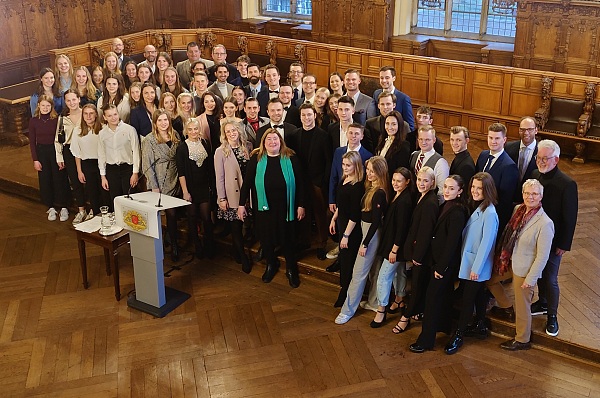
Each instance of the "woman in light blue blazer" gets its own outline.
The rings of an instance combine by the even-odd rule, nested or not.
[[[499,221],[495,206],[498,200],[494,181],[490,174],[483,172],[479,172],[472,177],[470,184],[470,203],[474,210],[463,231],[462,255],[459,274],[463,288],[462,308],[457,329],[445,348],[445,352],[450,355],[456,353],[463,344],[463,336],[475,336],[483,340],[489,333],[485,322],[486,296],[484,292],[485,282],[491,277],[495,244],[498,230]],[[476,321],[470,325],[474,305],[476,309]]]

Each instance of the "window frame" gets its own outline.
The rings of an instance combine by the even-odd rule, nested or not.
[[[456,31],[451,29],[452,17],[453,11],[452,11],[454,0],[445,0],[444,21],[444,29],[425,28],[417,26],[418,20],[418,5],[420,0],[413,0],[412,5],[411,33],[452,38],[458,38],[489,41],[510,43],[514,43],[514,36],[504,36],[487,34],[490,0],[482,0],[482,7],[480,21],[479,33]],[[515,17],[515,26],[516,24],[516,15]]]
[[[299,14],[297,13],[298,5],[298,0],[288,0],[290,4],[290,13],[270,11],[267,10],[267,4],[269,0],[259,0],[259,5],[260,15],[268,17],[283,19],[291,20],[300,21],[304,22],[312,20],[312,0],[311,3],[311,15]]]

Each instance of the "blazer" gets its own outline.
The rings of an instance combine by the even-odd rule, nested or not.
[[[533,172],[532,177],[538,179],[544,187],[544,195],[542,200],[542,204],[546,213],[553,222],[556,231],[552,245],[552,249],[560,248],[567,251],[571,249],[572,242],[577,221],[578,205],[578,195],[576,182],[556,167],[547,173],[543,174],[536,170]]]
[[[382,136],[387,137],[387,133],[385,130],[385,118],[381,116],[377,116],[367,120],[365,126],[365,130],[363,139],[361,142],[369,151],[374,152],[377,147]],[[410,131],[409,125],[405,120],[403,128],[404,128],[403,132],[406,137]],[[412,148],[409,147],[409,156],[412,152]]]
[[[191,73],[191,63],[189,59],[178,62],[176,65],[176,69],[180,79],[182,86],[189,89],[190,84],[193,79],[193,75]],[[214,65],[214,61],[201,58],[200,57],[199,61],[203,61],[207,68],[208,68]]]
[[[329,141],[326,132],[318,127],[316,127],[309,133],[302,128],[297,129],[295,133],[297,136],[298,147],[297,155],[304,167],[303,174],[306,181],[310,181],[313,185],[321,188],[324,195],[328,188],[332,158],[332,153]],[[313,134],[310,147],[305,153],[302,147],[302,137],[307,134]]]
[[[216,149],[214,157],[214,164],[216,180],[217,200],[222,199],[227,199],[229,207],[237,209],[239,202],[240,192],[243,181],[243,177],[237,160],[232,151],[226,158],[222,146],[221,146]]]
[[[247,140],[252,144],[253,148],[257,148],[260,144],[260,141],[257,140],[256,133],[252,126],[248,122],[247,118],[244,118],[241,123],[241,125],[245,132]],[[264,126],[270,123],[270,119],[264,117],[258,116],[259,124],[259,129]]]
[[[468,186],[471,179],[476,172],[475,164],[468,150],[466,150],[457,154],[456,154],[450,166],[449,173],[451,175],[455,174],[460,175],[464,182],[465,186]]]
[[[244,88],[246,94],[246,98],[253,97],[251,89],[249,85],[244,86]],[[268,91],[268,86],[265,81],[261,81],[261,84],[259,92],[266,91],[264,90]]]
[[[143,106],[139,106],[131,110],[130,117],[130,125],[134,127],[140,137],[144,137],[149,134],[152,130],[152,124],[151,117]]]
[[[549,257],[555,230],[553,222],[543,210],[545,209],[541,208],[523,228],[513,250],[512,257],[512,270],[515,275],[525,278],[525,283],[534,286],[540,277]]]
[[[537,164],[535,158],[538,150],[536,141],[536,145],[529,163],[527,166],[524,176],[519,182],[516,190],[515,191],[513,202],[516,203],[523,203],[522,192],[522,186],[524,182],[528,179],[532,178],[532,174],[534,170],[537,170]],[[520,145],[521,141],[517,140],[506,143],[504,148],[506,152],[516,165],[518,170],[518,162],[520,151]]]
[[[290,123],[298,128],[302,127],[300,116],[299,109],[291,104],[290,104],[287,109],[285,115],[284,122]]]
[[[367,119],[377,116],[376,108],[373,102],[373,98],[369,96],[362,93],[359,93],[358,99],[355,102],[355,112],[353,116],[354,121],[364,126]]]
[[[298,138],[296,133],[297,127],[289,123],[283,122],[284,136],[284,141],[287,146],[296,152],[298,145]],[[256,138],[257,146],[261,141],[262,137],[267,130],[273,126],[270,122],[263,126],[258,129],[256,133]]]
[[[329,204],[335,204],[336,202],[337,187],[342,178],[342,159],[343,155],[347,152],[347,146],[338,148],[334,151],[329,182]],[[361,145],[358,152],[362,160],[363,166],[367,160],[373,156],[365,147]]]
[[[412,105],[410,97],[404,93],[399,90],[395,88],[393,93],[396,97],[396,101],[395,110],[400,112],[405,122],[409,124],[411,130],[415,128],[415,124]],[[377,89],[374,93],[373,98],[373,102],[376,109],[377,116],[381,114],[377,106],[378,102],[378,98],[383,91],[382,89]]]
[[[519,173],[516,165],[506,152],[505,150],[498,158],[488,172],[492,177],[495,183],[498,195],[498,204],[496,208],[499,218],[499,227],[501,233],[508,222],[512,213],[514,193],[518,185]],[[476,170],[479,172],[484,170],[490,151],[485,149],[480,154],[476,163]]]
[[[415,261],[422,264],[427,265],[431,256],[431,252],[430,248],[434,230],[438,217],[440,208],[435,190],[430,190],[416,205],[413,211],[411,223],[404,247],[404,258],[408,261]]]
[[[216,86],[216,82],[209,86],[207,90],[213,93],[223,100],[225,99],[222,95],[221,90]],[[234,87],[231,83],[226,83],[227,91],[227,97],[231,96]]]
[[[434,228],[431,243],[431,250],[433,262],[433,270],[445,277],[455,277],[459,267],[461,256],[461,249],[462,233],[468,217],[466,208],[453,201],[443,203],[441,209],[450,205],[451,207],[443,212],[438,219]]]
[[[405,189],[397,198],[390,203],[384,219],[378,250],[378,254],[384,258],[388,258],[394,244],[399,247],[397,254],[397,261],[406,261],[400,249],[404,247],[410,225],[411,218],[414,206],[412,195],[409,189]]]
[[[494,205],[490,204],[486,209],[482,211],[480,206],[472,213],[462,233],[463,240],[462,247],[462,256],[460,266],[459,275],[459,279],[470,280],[470,274],[474,273],[478,275],[477,283],[489,280],[491,276],[493,263],[495,245],[498,232],[498,216]]]

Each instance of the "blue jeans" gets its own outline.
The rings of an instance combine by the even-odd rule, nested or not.
[[[392,282],[394,283],[396,295],[403,297],[405,296],[406,276],[406,265],[405,261],[390,263],[388,259],[384,258],[380,269],[377,284],[377,291],[378,305],[384,307],[389,304],[389,298]]]

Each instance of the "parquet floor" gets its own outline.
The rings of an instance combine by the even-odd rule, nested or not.
[[[330,306],[337,293],[331,287],[313,278],[303,276],[300,289],[290,289],[282,272],[268,285],[260,281],[263,266],[256,265],[251,275],[245,275],[227,256],[211,261],[191,261],[166,279],[168,285],[192,293],[192,298],[162,320],[127,308],[125,300],[115,302],[111,277],[105,275],[101,250],[88,245],[90,289],[83,290],[74,235],[65,223],[45,221],[43,205],[0,193],[0,383],[3,397],[351,397],[507,397],[600,397],[600,367],[536,349],[526,352],[508,353],[498,348],[499,338],[470,342],[456,355],[449,357],[439,349],[419,356],[406,349],[419,333],[418,324],[403,335],[396,336],[391,333],[394,317],[382,329],[371,329],[368,325],[373,313],[364,311],[346,325],[338,326],[332,322],[338,311]],[[127,293],[134,287],[131,260],[125,246],[120,253],[122,293]],[[445,342],[446,336],[439,336],[440,345]]]

